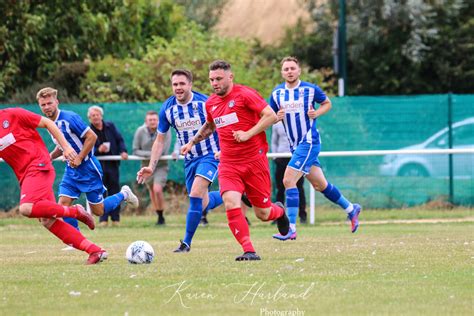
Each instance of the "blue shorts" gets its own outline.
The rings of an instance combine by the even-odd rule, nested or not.
[[[104,201],[103,194],[106,190],[103,184],[102,177],[102,169],[96,159],[89,159],[88,161],[84,161],[78,168],[73,168],[67,167],[59,187],[59,196],[65,196],[74,199],[78,199],[82,192],[86,194],[87,201],[92,204],[99,204]]]
[[[293,153],[289,163],[288,162],[288,167],[301,172],[307,175],[310,171],[311,167],[314,166],[321,167],[318,157],[321,149],[321,144],[317,144],[301,143],[297,147]]]
[[[196,157],[191,160],[185,162],[185,170],[186,186],[188,194],[191,192],[191,188],[193,184],[195,177],[199,176],[209,181],[212,183],[216,177],[218,165],[219,161],[215,159],[213,154],[208,155],[199,157]]]

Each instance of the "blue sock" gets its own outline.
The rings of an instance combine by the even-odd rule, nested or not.
[[[63,217],[63,221],[72,226],[77,230],[80,231],[78,223],[78,220],[74,218],[67,217]]]
[[[202,198],[190,197],[190,204],[187,215],[186,220],[186,230],[185,235],[183,240],[187,245],[191,246],[192,239],[199,224],[202,214]]]
[[[219,191],[210,191],[208,194],[209,198],[209,202],[207,206],[204,211],[205,212],[211,211],[213,209],[221,205],[223,202],[222,198]]]
[[[296,187],[292,188],[286,189],[286,200],[287,214],[289,219],[290,225],[291,230],[294,231],[296,230],[296,222],[299,209],[299,193],[298,189]]]
[[[124,199],[124,196],[122,192],[120,192],[116,194],[108,197],[104,200],[104,215],[108,215],[109,213],[117,208]]]
[[[336,186],[333,185],[328,182],[328,185],[325,190],[322,191],[325,197],[334,203],[338,204],[340,207],[346,210],[352,205],[341,193]]]

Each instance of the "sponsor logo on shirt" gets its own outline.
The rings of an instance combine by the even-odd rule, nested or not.
[[[304,102],[299,100],[297,101],[285,101],[281,104],[281,108],[285,110],[285,113],[298,113],[304,111]]]
[[[238,122],[239,122],[237,115],[234,111],[233,113],[232,113],[222,116],[214,118],[214,123],[215,123],[217,128],[220,128],[237,123]]]
[[[9,127],[9,121],[8,120],[4,120],[2,124],[3,128],[5,129]]]
[[[200,128],[202,124],[201,125],[201,120],[198,118],[190,118],[188,119],[182,119],[184,120],[179,119],[175,121],[176,128],[180,131],[192,131]]]
[[[8,147],[16,142],[16,140],[13,134],[11,133],[10,133],[0,138],[0,151],[2,151]]]
[[[216,106],[212,106],[211,111],[212,112],[218,107]]]

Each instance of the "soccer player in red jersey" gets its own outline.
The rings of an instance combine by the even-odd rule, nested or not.
[[[236,258],[237,261],[250,260],[260,260],[254,249],[250,238],[249,227],[241,208],[241,196],[245,192],[253,207],[257,217],[263,221],[270,221],[277,220],[278,228],[280,233],[289,232],[289,222],[282,203],[271,203],[271,183],[268,160],[266,156],[268,145],[266,140],[265,129],[277,121],[277,116],[263,98],[254,90],[246,86],[233,84],[233,75],[230,64],[224,61],[216,60],[209,67],[209,77],[210,83],[215,93],[206,101],[207,120],[196,135],[185,145],[181,149],[181,154],[186,154],[194,144],[198,143],[217,130],[221,152],[218,173],[218,179],[227,214],[229,228],[236,239],[242,246],[244,254]]]
[[[65,243],[88,253],[89,257],[85,264],[95,264],[107,258],[107,252],[88,240],[77,230],[59,218],[66,217],[76,218],[87,225],[90,229],[94,229],[95,225],[92,216],[86,212],[81,205],[67,206],[62,206],[55,203],[55,196],[52,188],[55,177],[55,172],[47,149],[36,128],[46,128],[58,142],[62,148],[64,157],[70,161],[74,160],[77,155],[73,148],[68,143],[53,121],[21,108],[7,108],[0,111],[0,156],[13,170],[20,184],[20,204],[19,211],[24,216],[32,218],[39,218],[42,224],[52,233]]]

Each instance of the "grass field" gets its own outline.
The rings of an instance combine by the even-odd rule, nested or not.
[[[474,313],[474,223],[470,221],[457,223],[428,223],[367,225],[373,220],[433,218],[457,218],[472,219],[472,211],[468,209],[447,211],[412,210],[394,211],[365,211],[362,218],[367,221],[357,234],[351,234],[339,211],[322,211],[317,214],[318,226],[300,225],[298,239],[290,242],[281,242],[271,239],[275,227],[252,218],[251,232],[255,247],[263,260],[258,262],[235,262],[233,258],[242,252],[228,230],[224,213],[209,214],[210,227],[198,229],[190,254],[175,254],[171,251],[177,247],[184,230],[184,216],[173,215],[167,218],[168,225],[163,228],[154,227],[154,217],[123,217],[122,227],[91,230],[82,229],[88,237],[108,250],[110,255],[106,262],[93,266],[82,265],[87,255],[78,251],[60,251],[64,246],[34,220],[22,218],[5,218],[0,220],[0,314],[69,315],[284,315],[365,314],[442,314],[465,315]],[[129,265],[124,257],[125,249],[133,240],[146,240],[152,244],[156,253],[155,261],[149,265]]]

